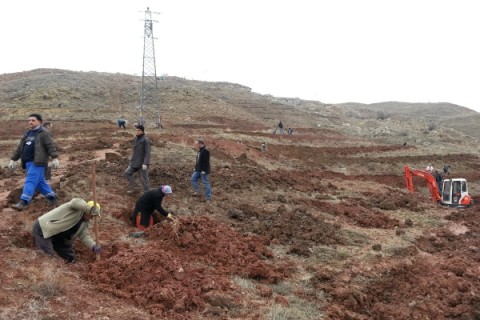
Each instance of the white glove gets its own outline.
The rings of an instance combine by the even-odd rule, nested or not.
[[[17,168],[16,167],[16,162],[14,160],[10,160],[9,165],[8,163],[8,168],[13,169]]]
[[[58,158],[54,158],[56,159],[53,159],[52,163],[52,167],[55,169],[58,169],[60,166]]]
[[[142,170],[145,171],[147,170],[148,166],[144,164],[142,166]]]
[[[203,175],[207,173],[205,171],[201,171],[201,175]]]

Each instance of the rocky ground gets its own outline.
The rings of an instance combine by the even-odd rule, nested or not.
[[[427,143],[404,145],[331,129],[299,126],[293,135],[273,135],[270,127],[245,119],[241,125],[217,115],[215,126],[187,124],[173,121],[162,131],[146,130],[154,145],[150,175],[152,187],[169,183],[175,192],[163,204],[178,217],[174,222],[164,221],[147,230],[147,237],[135,238],[128,236],[135,230],[128,222],[136,197],[127,195],[123,173],[128,163],[133,129],[119,129],[109,121],[54,121],[53,133],[59,147],[61,168],[54,171],[51,183],[63,203],[78,195],[86,200],[92,198],[92,167],[96,170],[96,192],[103,214],[98,223],[99,241],[104,250],[99,260],[78,242],[75,247],[78,255],[77,264],[64,264],[60,258],[47,257],[32,247],[31,228],[36,218],[49,210],[46,201],[38,195],[26,212],[16,212],[8,207],[18,199],[24,172],[0,168],[0,201],[2,205],[0,228],[0,319],[382,319],[480,319],[480,227],[478,206],[464,210],[450,209],[432,204],[423,181],[415,181],[419,192],[410,194],[404,189],[403,165],[423,167],[430,161],[437,167],[449,162],[454,176],[468,178],[471,194],[478,203],[480,192],[480,160],[469,141],[452,141],[439,147],[434,135]],[[189,180],[195,160],[194,138],[203,136],[212,155],[212,182],[214,201],[208,203],[192,196]],[[0,121],[2,140],[0,158],[5,165],[26,126],[26,120]],[[268,151],[262,152],[260,142],[267,142]]]
[[[163,221],[149,230],[145,239],[128,236],[136,230],[127,221],[137,197],[127,195],[123,171],[127,167],[133,130],[118,129],[113,122],[119,117],[133,121],[137,116],[139,77],[119,74],[82,73],[53,69],[42,69],[0,76],[0,130],[2,137],[0,152],[0,203],[2,218],[0,222],[0,319],[443,319],[479,319],[479,245],[478,206],[464,210],[449,209],[432,204],[423,181],[415,180],[417,193],[406,193],[402,174],[404,165],[423,168],[431,161],[436,168],[450,163],[453,176],[468,178],[471,196],[480,201],[478,113],[452,104],[404,104],[400,103],[327,105],[319,102],[255,94],[247,87],[226,83],[210,83],[170,77],[160,82],[163,130],[146,129],[153,143],[152,188],[164,183],[173,186],[174,194],[163,204],[178,217],[174,222]],[[58,258],[47,257],[33,248],[31,229],[36,218],[50,209],[44,199],[37,197],[26,212],[17,213],[8,207],[18,200],[25,173],[4,167],[26,126],[26,118],[33,109],[54,122],[53,133],[60,149],[61,168],[55,171],[51,182],[62,203],[75,196],[92,199],[92,171],[95,167],[97,198],[104,212],[98,224],[99,240],[104,249],[99,261],[77,242],[78,263],[66,265]],[[196,153],[192,142],[200,135],[211,149],[214,202],[208,203],[191,196],[190,179]],[[294,135],[274,135],[271,131],[280,118],[295,130]],[[267,143],[266,153],[261,151],[261,143]]]

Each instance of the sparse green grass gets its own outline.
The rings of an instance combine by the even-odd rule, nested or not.
[[[344,249],[338,249],[336,253],[336,258],[340,260],[344,260],[348,259],[351,255],[352,254],[348,251]]]
[[[402,209],[402,210],[393,211],[389,211],[389,214],[394,218],[398,219],[402,224],[407,218],[413,220],[413,228],[418,227],[423,227],[421,228],[430,227],[435,227],[433,228],[441,227],[446,223],[443,219],[443,212],[439,211],[438,213],[427,210],[427,211],[418,212],[406,211]],[[442,208],[438,208],[438,210],[445,210]]]
[[[266,319],[273,320],[319,320],[324,318],[323,315],[316,304],[305,300],[294,297],[289,297],[289,305],[285,306],[277,304],[272,305],[268,310],[266,314]]]
[[[362,246],[366,244],[370,241],[370,237],[365,234],[353,230],[343,229],[341,231],[342,236],[347,240],[347,244],[353,246]]]
[[[255,287],[255,285],[251,279],[247,279],[237,276],[236,275],[233,279],[233,280],[240,288],[245,289],[254,289]]]
[[[280,295],[287,296],[292,293],[292,285],[288,282],[284,282],[281,282],[272,286],[273,292]]]

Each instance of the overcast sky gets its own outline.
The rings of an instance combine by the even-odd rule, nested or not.
[[[18,0],[0,2],[0,73],[12,73],[41,68],[55,68],[79,71],[94,71],[114,73],[142,74],[144,10],[148,7],[156,13],[154,27],[157,73],[207,81],[227,81],[251,87],[254,92],[283,97],[295,97],[329,103],[355,102],[368,103],[387,101],[426,102],[451,102],[480,112],[480,24],[478,0],[273,0],[172,0],[154,1],[132,0],[84,0],[80,1],[52,0]]]

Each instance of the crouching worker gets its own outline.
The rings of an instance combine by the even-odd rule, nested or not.
[[[87,248],[96,254],[101,252],[101,247],[97,245],[88,232],[89,221],[94,215],[100,216],[100,206],[97,202],[95,209],[93,206],[93,201],[86,202],[80,198],[73,198],[72,200],[46,213],[38,218],[33,226],[33,233],[36,247],[43,250],[46,254],[53,255],[56,253],[68,262],[75,262],[75,252],[73,248],[73,241],[78,237]]]
[[[136,202],[134,210],[131,219],[135,227],[143,231],[148,227],[154,224],[160,222],[158,218],[154,216],[154,210],[158,211],[162,215],[166,217],[170,220],[174,219],[172,214],[167,212],[162,206],[162,202],[163,198],[171,194],[172,194],[172,188],[167,185],[162,185],[157,189],[151,190],[144,193]]]

